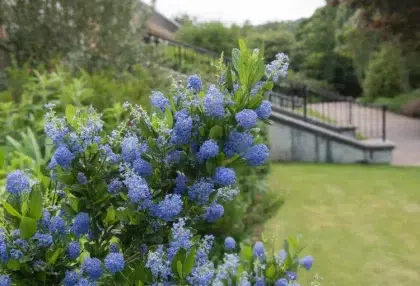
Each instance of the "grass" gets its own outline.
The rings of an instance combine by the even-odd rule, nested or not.
[[[420,285],[420,168],[400,168],[384,166],[331,165],[277,164],[272,166],[269,182],[271,190],[285,199],[285,203],[272,218],[263,225],[265,237],[273,235],[281,239],[289,235],[302,234],[307,247],[303,253],[313,255],[315,259],[313,270],[303,274],[301,284],[306,286],[316,272],[323,277],[322,285],[406,285]]]

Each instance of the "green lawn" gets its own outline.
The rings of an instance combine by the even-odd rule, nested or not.
[[[302,234],[306,245],[305,254],[312,254],[315,260],[313,271],[306,273],[302,272],[301,286],[307,285],[311,277],[316,273],[323,277],[322,285],[382,285],[420,285],[420,168],[399,168],[383,166],[333,165],[275,164],[272,168],[269,182],[272,190],[285,199],[285,203],[274,216],[264,224],[264,233],[266,237],[273,235],[281,239],[288,235]]]

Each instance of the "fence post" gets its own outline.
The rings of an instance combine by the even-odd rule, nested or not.
[[[295,109],[295,95],[292,95],[291,99],[292,101],[292,111],[296,110]]]
[[[382,140],[385,141],[386,141],[386,117],[387,107],[388,106],[384,105],[382,107]]]
[[[353,99],[352,97],[348,97],[348,121],[349,125],[352,125],[352,119],[353,115],[352,114]]]
[[[307,121],[307,112],[308,94],[306,85],[304,85],[303,90],[303,104],[304,120]]]
[[[182,62],[182,49],[181,51],[182,47],[180,46],[178,46],[178,69],[181,70]]]

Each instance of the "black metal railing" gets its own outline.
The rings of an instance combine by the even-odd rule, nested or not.
[[[381,138],[384,142],[386,139],[386,116],[387,106],[360,102],[350,97],[345,97],[330,91],[316,89],[297,82],[288,81],[284,81],[281,85],[276,86],[274,90],[269,96],[274,108],[280,108],[302,117],[303,120],[318,122],[322,122],[327,125],[343,129],[355,129],[355,135],[360,139],[364,139]],[[211,64],[219,59],[220,55],[210,50],[177,41],[160,38],[153,36],[147,41],[152,49],[152,54],[155,61],[162,65],[183,73],[191,73],[195,72],[212,74],[213,70]],[[225,62],[230,62],[230,57],[224,57]]]
[[[207,49],[184,43],[173,40],[161,38],[156,36],[150,36],[146,41],[149,45],[149,54],[156,63],[182,73],[191,73],[198,72],[207,74],[211,74],[214,70],[212,64],[220,59],[220,54]],[[230,57],[223,56],[226,63],[230,62]]]
[[[377,104],[360,102],[351,97],[346,97],[328,91],[316,90],[304,85],[290,82],[288,82],[278,87],[269,96],[274,108],[280,108],[286,111],[300,116],[303,120],[324,123],[333,127],[344,129],[355,129],[355,136],[359,139],[368,139],[379,138],[386,141],[386,118],[387,106]]]

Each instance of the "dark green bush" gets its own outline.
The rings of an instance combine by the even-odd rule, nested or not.
[[[364,96],[373,100],[380,97],[393,97],[408,89],[408,80],[401,51],[398,46],[387,43],[382,45],[380,51],[373,54],[366,71],[366,77],[363,83],[363,90]]]

